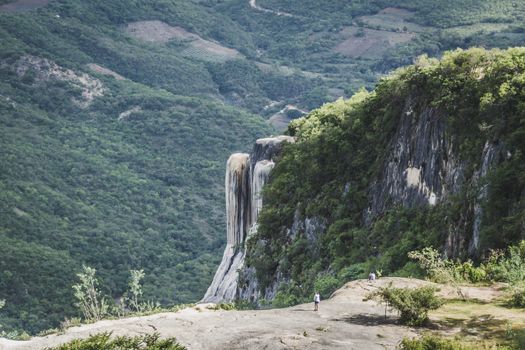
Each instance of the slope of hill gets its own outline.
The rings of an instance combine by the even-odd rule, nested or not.
[[[286,17],[253,8],[248,0],[164,0],[160,1],[0,0],[0,117],[1,123],[0,190],[0,299],[7,299],[0,320],[4,330],[25,329],[33,333],[57,325],[63,317],[75,315],[71,286],[83,262],[97,268],[104,292],[117,299],[126,287],[129,268],[145,268],[145,297],[168,304],[198,300],[203,294],[218,263],[223,241],[223,165],[230,152],[246,150],[255,138],[273,133],[266,119],[293,119],[322,103],[355,92],[361,86],[371,87],[382,72],[413,59],[417,53],[439,54],[443,48],[471,45],[503,46],[524,43],[523,4],[517,2],[476,0],[468,2],[474,11],[454,2],[377,1],[333,2],[329,3],[257,0],[260,7],[292,14]],[[289,105],[296,113],[287,113]]]

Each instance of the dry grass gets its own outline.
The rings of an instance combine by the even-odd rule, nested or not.
[[[358,57],[372,59],[376,59],[381,57],[389,50],[399,44],[405,43],[411,40],[415,37],[415,34],[409,33],[394,32],[381,30],[377,30],[365,28],[347,27],[341,33],[341,35],[344,39],[332,50],[347,56],[356,58]],[[364,35],[360,36],[356,36],[359,30],[364,30]]]
[[[501,339],[505,339],[509,332],[519,329],[525,328],[525,310],[506,308],[497,304],[491,303],[480,303],[472,302],[454,301],[446,304],[439,309],[430,313],[430,318],[432,323],[439,332],[449,335],[460,336],[466,340],[485,339],[490,340]]]
[[[156,20],[150,21],[141,21],[129,23],[124,29],[125,33],[139,40],[147,42],[164,44],[172,40],[177,40],[187,42],[188,46],[183,52],[186,56],[194,57],[202,60],[211,61],[225,61],[230,59],[241,58],[242,56],[237,50],[226,47],[212,41],[206,40],[195,34],[188,31],[181,27],[175,26],[170,26],[169,24]]]

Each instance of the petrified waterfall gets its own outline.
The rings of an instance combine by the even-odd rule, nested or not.
[[[202,300],[204,302],[211,302],[232,301],[237,297],[237,288],[238,270],[244,265],[245,243],[249,233],[254,231],[259,211],[262,207],[261,191],[274,165],[273,159],[280,149],[282,142],[293,142],[294,138],[286,136],[258,139],[251,154],[237,153],[230,156],[227,163],[225,182],[226,199],[227,235],[227,243],[221,263],[210,286]]]
[[[254,167],[252,179],[251,196],[251,215],[252,223],[256,222],[259,212],[262,207],[262,197],[261,193],[263,186],[269,177],[269,173],[273,168],[275,164],[272,160],[261,160],[256,163]]]

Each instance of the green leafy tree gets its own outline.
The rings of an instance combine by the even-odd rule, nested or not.
[[[108,314],[108,305],[105,299],[97,288],[98,282],[96,276],[96,269],[83,265],[83,271],[76,276],[81,280],[78,284],[73,285],[74,295],[77,300],[76,306],[78,307],[83,314],[85,319],[89,321],[96,321]]]
[[[422,326],[428,319],[428,311],[438,309],[443,303],[442,299],[435,295],[437,289],[431,286],[427,286],[413,289],[405,288],[393,288],[390,283],[389,286],[380,288],[376,291],[369,294],[364,300],[376,300],[380,303],[385,303],[387,308],[390,307],[400,312],[400,319],[401,323],[411,326]]]
[[[144,271],[142,270],[130,270],[130,279],[128,285],[128,290],[125,297],[126,303],[129,308],[134,311],[141,311],[142,307],[141,306],[140,300],[143,294],[141,281],[145,275]]]

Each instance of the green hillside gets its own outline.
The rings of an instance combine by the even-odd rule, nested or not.
[[[287,120],[298,116],[279,112],[289,104],[306,111],[342,96],[350,96],[363,86],[372,88],[380,75],[424,53],[439,55],[444,49],[474,45],[501,47],[525,44],[524,6],[521,2],[474,0],[458,3],[450,1],[334,1],[330,2],[258,0],[254,9],[248,0],[169,0],[153,1],[93,0],[17,1],[0,0],[0,181],[0,298],[7,302],[0,315],[2,330],[24,329],[32,333],[55,326],[66,317],[76,316],[71,287],[83,263],[97,268],[104,292],[117,299],[125,291],[129,269],[145,268],[145,297],[167,305],[198,300],[206,290],[218,263],[224,242],[224,163],[231,152],[248,151],[256,137],[277,133],[266,121],[271,117]]]

